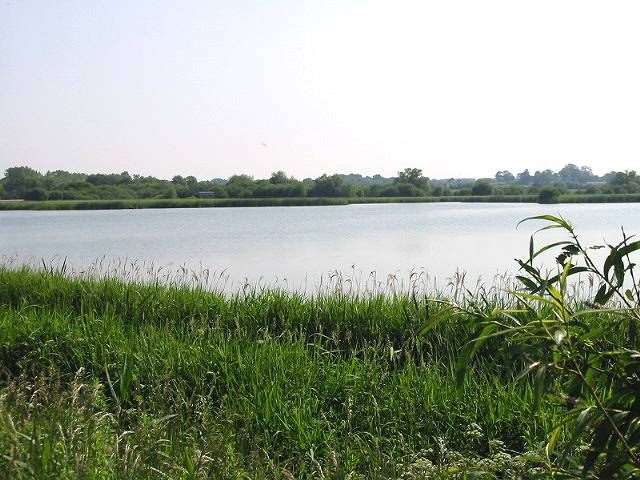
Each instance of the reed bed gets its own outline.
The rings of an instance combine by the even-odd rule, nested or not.
[[[486,342],[475,357],[462,386],[456,384],[454,365],[461,349],[472,338],[474,326],[463,312],[446,310],[438,300],[455,294],[455,285],[429,294],[412,289],[347,291],[334,287],[311,294],[268,288],[244,288],[232,293],[209,288],[204,276],[188,281],[103,275],[67,271],[62,266],[37,269],[6,264],[0,267],[0,478],[286,478],[546,478],[549,459],[543,454],[547,436],[559,419],[559,406],[535,404],[532,382],[514,380],[524,364],[516,349],[505,349],[500,340]],[[505,308],[509,301],[500,288],[468,290],[458,287],[461,305],[483,297],[487,308]],[[579,456],[581,445],[559,442],[569,459]],[[428,333],[423,330],[426,323],[441,314],[447,317]]]

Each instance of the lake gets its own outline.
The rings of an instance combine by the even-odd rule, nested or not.
[[[0,211],[0,252],[7,263],[60,263],[65,259],[74,269],[135,270],[139,276],[163,266],[162,272],[182,271],[179,267],[206,272],[227,290],[237,288],[245,283],[282,286],[291,289],[312,290],[335,279],[336,271],[356,282],[386,282],[391,278],[403,282],[419,277],[421,282],[444,284],[458,272],[466,272],[467,281],[494,282],[496,275],[514,271],[514,258],[527,255],[529,237],[538,225],[525,224],[516,229],[517,222],[524,217],[546,213],[561,214],[575,225],[582,238],[591,242],[617,241],[622,224],[628,233],[640,233],[640,206],[635,204],[569,204],[564,205],[427,203],[423,204],[378,204],[339,206],[79,211]]]

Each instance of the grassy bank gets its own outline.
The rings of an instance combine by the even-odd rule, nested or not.
[[[121,209],[164,208],[196,208],[219,207],[250,207],[273,206],[307,206],[340,205],[375,203],[428,203],[445,201],[462,202],[535,202],[538,197],[534,196],[507,196],[443,197],[407,197],[333,198],[329,197],[317,198],[267,198],[207,199],[203,198],[177,199],[145,199],[123,200],[96,200],[78,201],[74,200],[56,201],[27,201],[5,202],[0,203],[0,210],[98,210]]]
[[[176,199],[134,199],[112,200],[71,200],[49,201],[0,201],[0,210],[99,210],[122,209],[165,208],[247,207],[274,206],[313,206],[381,203],[432,203],[436,202],[503,203],[538,203],[538,195],[491,195],[489,196],[457,196],[435,197],[365,197],[333,198],[329,197],[317,198],[230,198],[216,199],[198,198]],[[631,203],[640,202],[640,194],[566,194],[558,197],[558,203]]]
[[[60,274],[0,268],[0,478],[459,478],[463,473],[481,478],[544,478],[547,472],[544,445],[559,417],[559,407],[549,404],[536,406],[534,381],[513,381],[524,365],[516,350],[505,349],[503,340],[487,342],[477,354],[462,386],[456,384],[454,365],[461,349],[474,333],[466,315],[445,310],[437,302],[405,295],[348,296],[336,293],[310,297],[277,291],[246,291],[233,296],[223,296],[194,288],[123,282],[112,279],[69,278]],[[558,449],[570,459],[579,454],[575,444],[560,439]],[[425,323],[440,313],[446,316],[433,330],[421,335]],[[499,296],[489,300],[493,306],[504,306]]]

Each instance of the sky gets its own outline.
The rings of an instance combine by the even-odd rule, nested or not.
[[[279,169],[300,178],[335,172],[392,175],[404,167],[419,167],[431,178],[492,176],[497,170],[558,169],[567,163],[588,164],[598,174],[613,170],[640,169],[640,1],[609,2],[582,0],[495,1],[361,0],[172,0],[1,0],[0,5],[0,169],[24,164],[43,171],[59,169],[89,172],[129,172],[168,178],[178,173],[205,179],[247,173],[262,178]]]

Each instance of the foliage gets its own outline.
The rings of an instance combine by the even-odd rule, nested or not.
[[[24,192],[24,199],[32,201],[46,201],[49,197],[47,191],[42,188],[37,187],[29,189]]]
[[[558,203],[561,194],[561,190],[554,186],[546,186],[539,190],[538,199],[539,203],[543,204],[547,204]]]
[[[460,378],[473,357],[486,342],[498,338],[505,338],[504,347],[509,349],[518,348],[524,363],[522,377],[533,382],[537,406],[544,400],[566,406],[564,417],[549,435],[545,452],[554,468],[560,472],[571,468],[563,455],[556,452],[556,446],[562,435],[574,442],[585,440],[589,446],[582,460],[582,476],[594,474],[599,478],[636,478],[640,473],[640,354],[638,348],[638,323],[640,319],[640,293],[632,254],[640,250],[640,241],[634,241],[623,232],[619,244],[587,246],[583,244],[571,225],[559,216],[543,215],[525,220],[542,220],[548,224],[540,230],[558,229],[568,234],[566,239],[536,247],[532,235],[528,258],[518,261],[522,274],[517,277],[524,289],[510,293],[517,306],[506,309],[465,309],[477,324],[476,339],[468,344],[458,363]],[[579,303],[569,295],[569,280],[577,274],[590,275],[599,285],[589,302]],[[555,255],[558,270],[554,275],[545,274],[533,261],[551,254]],[[600,265],[594,257],[594,252],[607,248],[608,254]],[[595,314],[600,322],[590,323],[585,319]]]
[[[532,175],[526,170],[515,175],[506,170],[498,171],[493,179],[456,178],[433,180],[423,175],[423,171],[418,168],[406,168],[398,172],[397,177],[386,178],[380,175],[364,176],[357,174],[325,174],[315,179],[298,180],[282,171],[273,172],[268,179],[255,179],[248,175],[233,175],[227,179],[217,178],[203,180],[192,176],[175,175],[170,181],[148,176],[132,175],[125,171],[118,174],[93,173],[89,174],[68,172],[61,170],[49,171],[43,174],[28,167],[14,167],[7,169],[5,177],[0,180],[0,198],[11,199],[24,199],[27,191],[37,188],[44,189],[52,200],[103,200],[193,198],[287,198],[318,197],[330,198],[387,197],[420,197],[512,195],[536,195],[543,187],[556,186],[572,195],[581,194],[627,194],[640,193],[640,179],[635,172],[612,172],[602,177],[595,176],[589,167],[568,164],[557,173],[550,170],[537,171]]]
[[[480,179],[475,182],[472,188],[471,194],[476,195],[480,195],[482,196],[487,195],[491,195],[493,192],[493,187],[489,181],[484,179]]]
[[[349,295],[335,291],[306,296],[274,290],[246,288],[229,296],[204,290],[202,286],[170,281],[124,282],[113,278],[73,277],[45,265],[41,271],[0,269],[0,478],[230,478],[405,478],[509,478],[521,472],[525,478],[543,478],[548,469],[539,447],[545,433],[558,417],[554,406],[533,411],[532,388],[495,375],[495,359],[480,364],[461,389],[457,388],[451,359],[472,333],[461,314],[442,310],[439,304],[412,294]],[[419,334],[428,316],[443,313],[446,319],[425,338]]]

